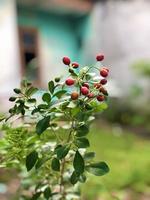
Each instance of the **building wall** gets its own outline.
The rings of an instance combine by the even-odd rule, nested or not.
[[[80,18],[78,19],[70,18],[64,15],[52,14],[45,12],[32,10],[28,10],[19,8],[19,16],[18,20],[19,26],[34,27],[38,29],[39,35],[39,54],[42,84],[45,86],[48,80],[57,76],[66,72],[65,67],[62,63],[61,59],[64,55],[68,55],[74,62],[74,60],[81,61],[82,59],[82,48],[79,47],[78,42],[78,38],[80,35],[83,41],[85,37],[83,37],[84,33],[84,29],[80,28],[81,24],[86,24],[87,18]]]
[[[19,56],[18,51],[19,53],[18,46],[17,29],[15,1],[13,0],[1,0],[0,3],[0,108],[3,108],[3,105],[7,105],[7,103],[8,103],[6,99],[9,95],[14,87],[19,84],[20,80],[20,67]]]
[[[145,59],[150,60],[150,47],[149,43],[150,39],[150,0],[136,0],[124,1],[120,0],[118,1],[107,1],[102,3],[100,2],[95,4],[92,15],[92,35],[91,39],[87,42],[85,54],[86,52],[87,57],[94,56],[95,53],[99,52],[103,52],[106,56],[105,65],[111,66],[111,72],[110,76],[115,80],[121,88],[123,93],[129,92],[131,84],[140,84],[139,78],[135,76],[135,72],[131,68],[132,64],[136,61],[141,59]]]

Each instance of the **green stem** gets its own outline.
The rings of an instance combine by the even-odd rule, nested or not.
[[[65,187],[63,182],[64,182],[63,174],[64,175],[66,161],[65,158],[64,158],[61,163],[61,167],[60,178],[60,194],[62,195],[61,200],[65,200],[66,192],[65,191]],[[73,134],[73,129],[74,121],[72,121],[72,125],[67,139],[67,143],[69,143],[71,138],[72,132]]]

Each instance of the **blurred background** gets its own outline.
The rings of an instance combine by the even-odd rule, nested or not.
[[[109,67],[111,72],[108,88],[110,94],[109,103],[109,108],[102,115],[98,116],[89,136],[91,140],[91,150],[96,150],[97,154],[97,159],[105,160],[110,166],[111,170],[109,174],[102,178],[90,177],[83,189],[83,200],[150,200],[150,43],[150,0],[0,0],[0,116],[10,107],[8,100],[13,88],[18,87],[21,79],[26,77],[34,82],[34,84],[42,88],[46,88],[47,81],[61,74],[65,74],[65,68],[62,64],[61,58],[65,55],[69,56],[73,61],[80,62],[82,66],[95,63],[95,55],[98,53],[105,53],[105,58],[104,65]],[[19,182],[15,175],[13,177],[10,171],[4,173],[0,170],[0,200],[16,199],[15,195]]]

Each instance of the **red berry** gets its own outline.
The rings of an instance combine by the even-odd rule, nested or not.
[[[105,79],[103,79],[99,82],[103,85],[105,85],[107,82],[107,80]]]
[[[89,91],[90,90],[86,87],[82,86],[81,89],[81,93],[84,95],[88,95]]]
[[[103,77],[107,77],[108,75],[108,71],[106,69],[102,68],[100,71],[100,75]]]
[[[73,68],[78,68],[79,66],[80,65],[76,62],[73,62],[72,65]]]
[[[99,89],[101,86],[101,84],[99,83],[94,83],[94,87],[97,89]]]
[[[105,69],[108,73],[109,71],[109,69],[107,67],[103,67],[103,69]]]
[[[73,92],[71,95],[71,99],[73,100],[77,100],[79,96],[80,95],[76,92]]]
[[[97,98],[98,102],[99,100],[100,102],[105,100],[105,97],[102,95],[98,95]]]
[[[102,87],[101,87],[99,91],[100,92],[104,94],[104,95],[108,95],[108,93],[106,89]]]
[[[94,96],[94,94],[93,93],[89,93],[88,96],[88,98],[93,98]]]
[[[89,90],[89,84],[87,83],[83,83],[83,86],[88,88]]]
[[[98,54],[96,57],[97,62],[98,61],[100,61],[104,60],[104,55],[102,54]]]
[[[63,62],[65,65],[69,65],[71,62],[70,58],[68,57],[63,57]]]
[[[75,82],[75,80],[71,78],[69,78],[65,81],[66,85],[70,86],[74,84]]]

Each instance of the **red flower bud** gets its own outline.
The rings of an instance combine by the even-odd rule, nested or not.
[[[99,91],[100,92],[104,94],[104,95],[108,95],[108,93],[106,89],[102,87],[101,87]]]
[[[103,77],[107,77],[108,75],[108,71],[106,69],[102,68],[101,70],[100,68],[100,75]]]
[[[103,67],[103,69],[105,69],[108,73],[109,71],[109,69],[107,67]]]
[[[80,95],[76,92],[73,92],[71,95],[71,99],[73,100],[77,100],[79,96]]]
[[[83,83],[83,86],[88,88],[89,90],[89,84],[87,83]]]
[[[97,100],[101,102],[105,100],[105,96],[102,95],[98,95],[97,98]]]
[[[74,84],[75,82],[75,80],[71,78],[69,78],[65,81],[66,85],[70,86]]]
[[[73,62],[72,65],[73,68],[78,68],[79,66],[80,65],[76,62]]]
[[[88,95],[89,91],[89,89],[88,88],[83,86],[82,88],[81,86],[81,93],[84,95]]]
[[[107,80],[105,79],[103,79],[99,82],[103,85],[105,85],[107,82]]]
[[[98,61],[100,61],[104,60],[104,55],[102,54],[98,54],[96,57],[97,62]]]
[[[94,83],[94,87],[97,89],[99,89],[102,85],[99,83]]]
[[[94,98],[94,94],[93,93],[89,93],[88,96],[88,98]]]
[[[65,65],[69,65],[71,62],[70,58],[68,57],[63,57],[63,62]]]

